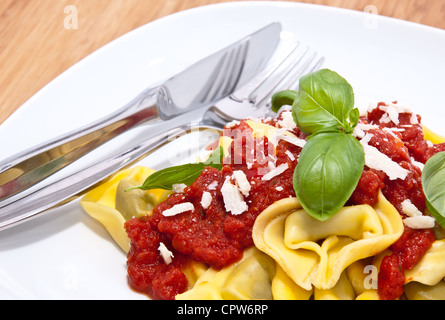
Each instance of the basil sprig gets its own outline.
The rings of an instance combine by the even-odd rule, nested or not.
[[[272,99],[272,110],[278,110],[283,104],[292,104],[292,112],[294,120],[300,129],[309,135],[308,140],[302,151],[293,176],[293,185],[297,196],[306,212],[313,217],[321,221],[325,221],[334,215],[343,207],[354,191],[362,174],[365,162],[363,149],[352,133],[359,120],[359,111],[354,106],[354,96],[353,89],[347,81],[336,73],[328,69],[323,69],[300,78],[299,92],[289,90],[276,93]]]
[[[292,112],[295,121],[302,131],[308,134],[312,134],[322,131],[336,131],[341,130],[347,133],[351,133],[358,122],[359,116],[358,108],[354,108],[354,96],[353,89],[347,81],[335,72],[327,69],[323,69],[303,77],[300,81],[298,94],[294,100]]]
[[[426,205],[429,211],[439,224],[445,229],[445,152],[440,152],[429,159],[426,163],[422,172],[422,186],[426,200]]]
[[[192,184],[199,176],[205,167],[209,166],[220,170],[222,169],[223,153],[223,149],[221,146],[214,150],[206,161],[202,162],[180,165],[166,168],[155,172],[148,177],[141,186],[139,186],[132,188],[126,190],[128,191],[134,189],[143,189],[141,190],[158,189],[171,190],[173,185],[182,183],[188,185]]]
[[[299,162],[294,172],[293,183],[296,194],[307,213],[318,220],[325,221],[337,213],[344,205],[355,189],[363,170],[364,163],[363,148],[356,138],[349,134],[345,134],[341,132],[322,132],[314,135],[310,138],[300,154]]]

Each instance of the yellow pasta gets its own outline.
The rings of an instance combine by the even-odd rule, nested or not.
[[[441,281],[433,286],[426,285],[416,282],[412,282],[406,285],[405,286],[405,293],[406,297],[410,300],[445,300],[445,281]]]
[[[414,281],[427,285],[431,286],[436,284],[443,280],[445,276],[445,240],[436,240],[431,247],[426,253],[420,262],[411,270],[405,271],[406,283]]]
[[[245,250],[242,260],[220,270],[213,269],[202,263],[191,261],[181,268],[189,282],[189,290],[176,296],[177,300],[214,299],[232,299],[325,300],[378,300],[377,275],[380,264],[384,256],[390,254],[389,247],[403,235],[404,227],[401,216],[392,204],[380,192],[376,206],[362,205],[344,207],[335,216],[324,222],[314,219],[303,210],[297,198],[286,198],[273,203],[257,217],[252,233],[255,246]],[[165,200],[171,192],[164,190],[133,190],[127,193],[127,189],[141,184],[154,170],[140,166],[121,171],[99,186],[86,194],[80,202],[85,211],[103,225],[118,245],[127,253],[129,248],[129,241],[123,224],[130,219],[151,214],[155,205]],[[412,270],[406,271],[405,298],[410,299],[445,299],[445,240],[436,240],[432,247]],[[289,138],[297,138],[292,134],[270,125],[248,120],[255,137],[265,136],[270,140],[276,139],[276,134],[285,135]],[[437,144],[445,142],[445,138],[434,133],[424,127],[425,139]],[[219,139],[225,156],[229,155],[231,138],[224,136]]]
[[[183,293],[176,296],[176,300],[246,300],[250,299],[300,300],[307,300],[311,298],[313,290],[306,290],[297,285],[282,269],[275,261],[254,247],[245,250],[243,257],[240,261],[221,270],[216,270],[212,268],[207,269],[197,280],[193,288]]]
[[[432,131],[428,128],[426,126],[422,125],[424,134],[425,140],[428,140],[435,144],[445,143],[445,137],[442,136]]]
[[[134,216],[149,215],[154,206],[165,199],[168,193],[164,190],[159,189],[146,191],[136,190],[125,192],[127,188],[141,185],[146,178],[155,171],[145,167],[139,167],[123,170],[119,172],[102,184],[89,192],[81,199],[80,204],[89,215],[99,221],[106,229],[118,245],[127,253],[129,249],[129,240],[123,225],[126,221]]]
[[[346,270],[347,275],[354,290],[356,296],[359,296],[373,289],[376,289],[377,281],[377,274],[376,270],[372,264],[372,259],[364,259],[355,262],[348,266]]]
[[[400,216],[394,207],[380,193],[378,205],[374,208],[366,205],[349,207],[345,207],[335,216],[327,221],[323,222],[313,219],[303,211],[297,199],[291,198],[280,200],[265,210],[257,219],[253,229],[253,237],[256,247],[271,256],[295,282],[304,289],[309,290],[313,287],[317,289],[331,289],[335,287],[345,269],[354,262],[364,258],[373,256],[387,248],[399,238],[403,231],[403,224]]]
[[[276,300],[309,300],[313,294],[313,290],[306,290],[297,285],[277,263],[276,266],[276,272],[274,277],[272,281],[272,286],[273,298]]]
[[[314,288],[314,299],[317,300],[354,300],[356,296],[353,288],[345,272],[343,272],[337,282],[332,288],[328,289],[322,289]]]
[[[285,130],[284,131],[277,128],[268,124],[263,123],[251,120],[247,120],[246,122],[253,131],[253,136],[255,137],[259,137],[266,136],[270,142],[276,140],[276,137],[279,131],[281,134],[286,136],[295,138],[295,135]]]
[[[366,290],[368,291],[364,291],[363,293],[356,297],[356,300],[380,300],[377,290]]]
[[[272,280],[275,273],[275,262],[266,255],[258,250],[254,246],[244,252],[242,260],[221,270],[217,270],[210,268],[198,279],[194,287],[190,290],[182,294],[176,296],[177,300],[224,300],[267,299],[273,299],[271,286]]]

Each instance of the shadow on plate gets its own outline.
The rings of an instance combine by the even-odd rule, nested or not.
[[[17,249],[52,237],[78,224],[82,224],[88,229],[96,235],[105,239],[111,239],[107,232],[101,224],[86,214],[80,206],[77,200],[63,206],[49,210],[28,221],[22,223],[4,230],[0,232],[0,252]]]

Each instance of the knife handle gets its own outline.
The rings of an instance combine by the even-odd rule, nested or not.
[[[160,119],[157,103],[157,94],[159,87],[153,87],[144,91],[126,105],[113,113],[86,126],[25,150],[0,162],[0,201],[16,194],[36,184],[56,172],[118,135],[142,123],[155,121]]]

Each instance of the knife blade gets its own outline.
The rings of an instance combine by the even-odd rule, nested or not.
[[[278,45],[280,37],[281,27],[280,23],[272,23],[207,57],[199,61],[166,81],[162,85],[148,88],[122,108],[111,114],[84,127],[60,136],[0,161],[0,203],[17,194],[31,187],[72,163],[111,139],[134,127],[147,122],[152,123],[162,120],[167,120],[179,115],[211,104],[225,97],[244,84],[267,63]]]

